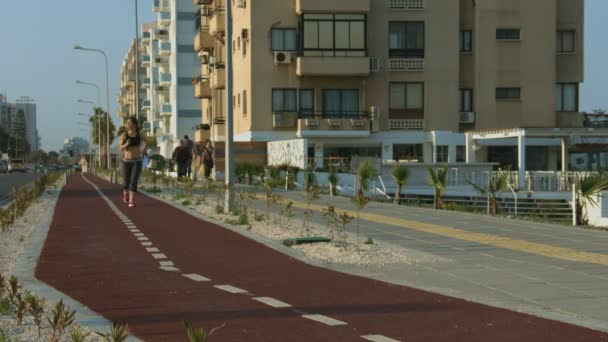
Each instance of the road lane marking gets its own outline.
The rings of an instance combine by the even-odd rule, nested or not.
[[[249,292],[248,291],[229,285],[216,285],[214,287],[219,289],[233,294],[245,293]]]
[[[146,248],[146,252],[147,251],[151,253],[156,253],[160,252],[158,248],[154,247],[148,247],[150,248]]]
[[[150,240],[148,238],[144,236],[145,237],[138,237],[137,239],[140,241],[146,241]]]
[[[367,335],[365,336],[360,336],[363,338],[369,341],[376,342],[400,342],[400,341],[390,338],[380,335]]]
[[[170,267],[175,266],[173,262],[171,261],[165,260],[167,261],[161,261],[159,262],[160,266],[166,267]]]
[[[152,256],[156,259],[167,259],[167,256],[165,254],[159,253],[153,253]]]
[[[170,272],[178,272],[181,271],[177,268],[173,266],[161,266],[160,269]]]
[[[274,308],[284,308],[291,307],[291,305],[275,299],[270,297],[256,297],[252,299],[262,303],[263,303]]]
[[[141,245],[145,247],[148,246],[152,246],[153,244],[152,242],[148,241],[143,241],[145,242],[141,242]]]
[[[212,280],[208,278],[197,274],[183,274],[183,276],[197,282],[207,282]]]
[[[322,315],[316,314],[312,315],[304,315],[301,317],[311,320],[325,324],[329,326],[334,326],[347,325],[347,323]]]

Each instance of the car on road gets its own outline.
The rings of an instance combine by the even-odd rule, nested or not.
[[[19,159],[11,159],[8,165],[8,169],[9,173],[16,172],[27,172],[27,170],[23,160]]]
[[[5,173],[5,174],[9,172],[8,165],[8,163],[4,160],[0,160],[0,175],[1,173]]]

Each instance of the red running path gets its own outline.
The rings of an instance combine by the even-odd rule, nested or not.
[[[136,208],[129,209],[122,203],[120,187],[87,175],[120,211],[126,215],[153,247],[168,258],[156,260],[91,184],[78,175],[73,175],[61,193],[49,233],[36,270],[39,279],[62,291],[108,319],[128,324],[137,336],[146,341],[187,341],[181,321],[188,320],[198,326],[210,328],[226,323],[210,341],[364,341],[362,335],[380,335],[400,341],[588,341],[608,340],[608,334],[584,328],[414,289],[332,271],[308,265],[215,224],[203,221],[153,198],[139,196]],[[319,314],[348,324],[333,326],[304,318],[303,314]],[[255,297],[270,297],[292,306],[287,308],[275,308],[253,299]],[[246,294],[233,294],[214,287],[226,284],[246,290]],[[171,272],[160,269],[159,261],[172,261],[180,272]],[[197,274],[212,279],[207,282],[197,282],[182,275]]]

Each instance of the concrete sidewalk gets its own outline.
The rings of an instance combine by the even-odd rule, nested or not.
[[[129,209],[121,202],[121,188],[98,179],[87,180],[74,174],[60,197],[50,231],[38,265],[37,277],[68,294],[107,318],[129,324],[140,339],[148,341],[168,341],[185,340],[185,333],[181,325],[181,320],[191,320],[196,326],[213,327],[226,322],[226,326],[213,337],[213,341],[527,341],[593,341],[608,339],[608,335],[588,329],[422,291],[346,274],[308,265],[217,225],[200,220],[182,211],[151,198],[140,198],[137,208]]]

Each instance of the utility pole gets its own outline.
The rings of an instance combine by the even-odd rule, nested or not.
[[[225,186],[226,190],[225,199],[225,207],[228,212],[232,210],[232,183],[234,172],[234,159],[233,126],[233,64],[232,33],[233,29],[232,24],[232,1],[226,1],[226,14],[225,18],[226,22],[226,46],[227,50],[226,57],[226,105],[227,115],[225,123],[226,128],[225,141]]]
[[[140,115],[139,108],[140,110],[139,103],[140,88],[139,83],[140,61],[139,54],[139,31],[138,8],[138,0],[134,0],[135,4],[135,33],[136,31],[135,39],[135,116],[139,121],[139,113]]]

